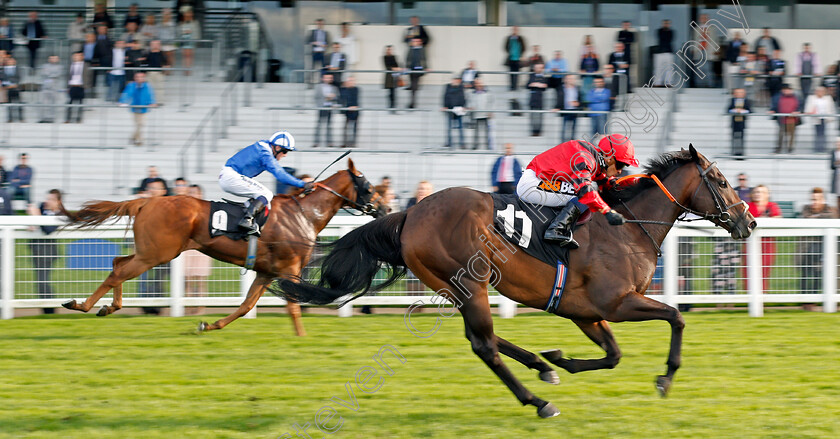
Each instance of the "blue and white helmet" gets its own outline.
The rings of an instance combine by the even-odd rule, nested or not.
[[[277,131],[269,138],[268,143],[273,147],[278,147],[290,151],[295,151],[295,140],[293,136],[287,131]]]

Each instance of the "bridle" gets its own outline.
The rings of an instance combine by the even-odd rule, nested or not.
[[[369,181],[362,176],[356,176],[352,171],[347,170],[351,177],[356,191],[357,197],[356,201],[354,201],[336,191],[323,183],[315,183],[315,186],[322,188],[343,200],[352,208],[356,209],[361,213],[357,215],[349,211],[350,214],[359,216],[364,215],[371,215],[376,212],[374,202],[381,196],[373,191]],[[371,193],[371,195],[365,199],[365,193]]]
[[[630,178],[651,178],[670,201],[676,204],[682,211],[678,220],[684,222],[690,222],[704,220],[715,221],[735,227],[748,211],[747,204],[744,200],[728,205],[719,191],[714,186],[708,175],[712,170],[717,169],[716,162],[712,162],[704,169],[700,164],[695,162],[700,175],[714,202],[717,212],[698,211],[680,203],[662,183],[656,175],[638,174],[620,178],[617,182]],[[672,226],[673,222],[669,222],[649,220],[639,220],[622,200],[622,204],[635,219],[627,220],[628,223],[637,223],[654,244],[659,257],[662,253],[660,247],[642,224],[656,224]],[[734,221],[729,210],[743,204],[744,210]],[[698,184],[691,198],[692,202],[696,198],[701,186]],[[687,217],[694,214],[695,218]]]

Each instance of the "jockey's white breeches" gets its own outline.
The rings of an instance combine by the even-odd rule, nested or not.
[[[257,198],[261,196],[265,198],[267,206],[270,210],[270,203],[274,195],[272,191],[262,184],[251,178],[240,174],[230,167],[226,166],[222,168],[219,177],[219,183],[221,188],[225,191],[234,195],[250,198]]]
[[[576,197],[572,195],[545,190],[538,187],[542,182],[531,169],[527,169],[523,172],[516,189],[517,195],[524,201],[529,203],[553,207],[565,206],[570,201]]]

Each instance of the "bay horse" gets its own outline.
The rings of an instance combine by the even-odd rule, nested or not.
[[[97,201],[86,203],[80,211],[67,214],[70,221],[67,227],[92,228],[120,215],[132,218],[136,254],[114,258],[113,270],[103,283],[82,303],[71,300],[61,305],[68,309],[88,312],[110,289],[114,291],[112,304],[103,306],[96,315],[106,316],[120,309],[122,305],[122,283],[139,275],[156,266],[170,261],[186,250],[195,249],[216,259],[240,266],[244,265],[247,252],[247,241],[236,241],[224,236],[210,238],[209,227],[210,202],[189,196],[168,196],[119,202]],[[286,275],[299,275],[310,259],[317,235],[341,207],[351,207],[376,217],[386,213],[368,180],[356,169],[352,160],[348,160],[348,169],[340,171],[317,184],[313,192],[301,198],[282,195],[273,196],[270,212],[259,239],[254,269],[258,275],[249,289],[246,298],[236,311],[212,324],[201,322],[199,331],[222,329],[234,320],[250,312],[274,277]],[[289,301],[288,308],[298,335],[306,335],[300,317],[300,305]]]
[[[462,316],[473,352],[483,360],[524,405],[534,405],[540,418],[559,415],[559,410],[550,402],[540,399],[523,386],[500,359],[499,352],[539,372],[539,379],[554,384],[560,383],[556,373],[536,355],[494,334],[487,287],[491,281],[500,294],[529,307],[545,309],[553,291],[556,268],[519,251],[493,231],[493,202],[490,195],[466,188],[450,188],[432,195],[406,211],[392,214],[361,226],[335,242],[331,253],[321,262],[321,278],[318,284],[301,283],[296,279],[278,279],[271,292],[299,303],[325,304],[361,290],[347,301],[391,284],[409,269],[426,285],[455,304]],[[581,247],[571,252],[566,287],[555,314],[572,320],[586,335],[606,352],[602,359],[565,359],[559,349],[541,352],[547,360],[571,373],[616,367],[622,354],[607,322],[666,320],[672,327],[666,374],[657,377],[655,384],[662,397],[668,394],[674,374],[681,364],[681,343],[684,321],[678,309],[644,296],[653,276],[661,243],[677,218],[685,212],[696,214],[729,231],[733,239],[744,239],[750,235],[756,221],[718,168],[692,147],[663,155],[649,162],[644,172],[661,180],[662,188],[647,178],[627,188],[605,194],[605,199],[627,218],[649,220],[654,223],[610,226],[602,215],[596,215],[574,233]],[[381,284],[372,286],[372,279],[384,262],[392,268],[389,278]]]

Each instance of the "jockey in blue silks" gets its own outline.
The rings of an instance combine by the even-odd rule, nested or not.
[[[278,131],[267,140],[260,140],[249,146],[244,148],[227,160],[219,175],[219,184],[223,190],[234,195],[249,198],[245,216],[238,225],[250,234],[259,234],[259,226],[254,220],[255,215],[262,209],[270,209],[270,201],[273,197],[273,192],[253,178],[265,171],[270,172],[277,180],[286,185],[303,188],[306,195],[314,189],[314,182],[305,182],[291,175],[279,165],[279,160],[291,151],[296,151],[294,137],[288,131]]]

